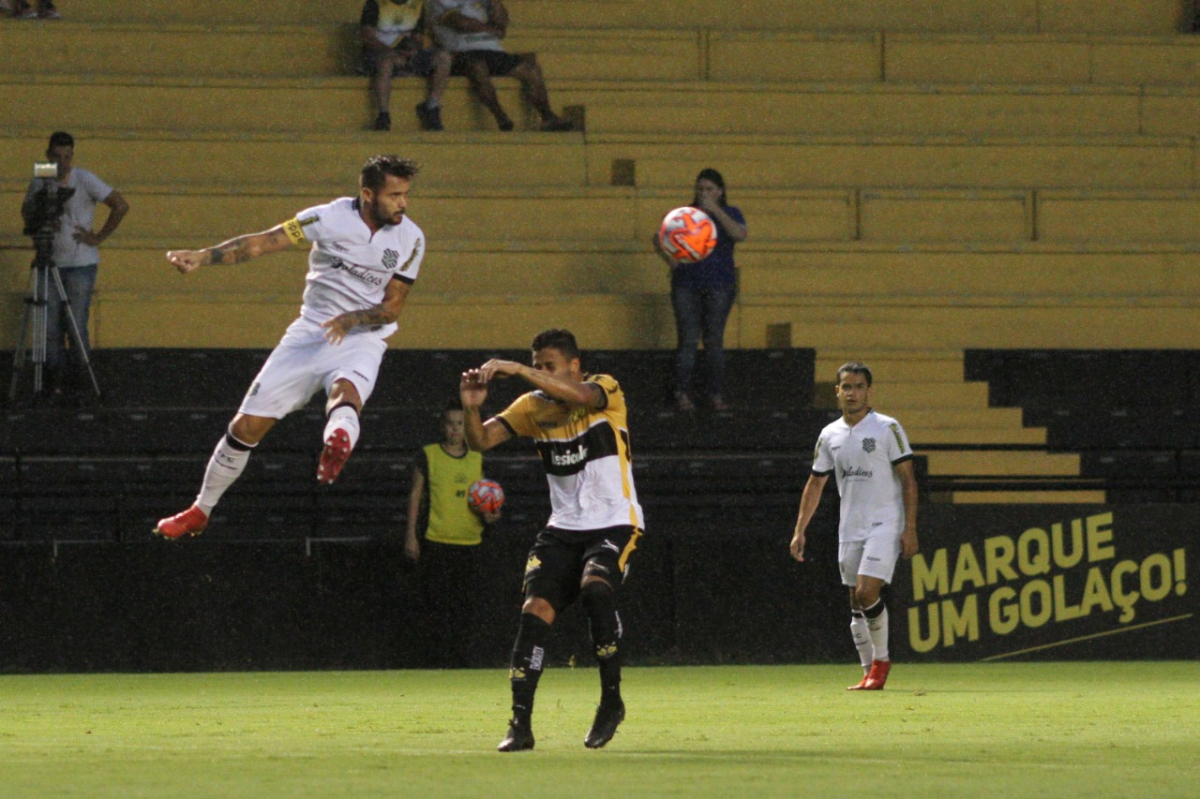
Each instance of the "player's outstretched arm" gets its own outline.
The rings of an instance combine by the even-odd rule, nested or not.
[[[906,460],[894,466],[894,470],[901,484],[905,515],[905,526],[900,538],[901,552],[905,559],[911,559],[919,550],[919,544],[917,534],[917,518],[918,490],[912,460]]]
[[[820,503],[823,490],[829,476],[811,474],[802,493],[798,517],[790,547],[791,554],[794,559],[800,562],[804,562],[804,551],[806,543],[806,530]]]
[[[325,338],[333,344],[339,344],[352,329],[359,326],[371,326],[389,324],[397,321],[403,309],[411,285],[393,277],[385,288],[385,294],[382,302],[369,308],[342,314],[321,324],[326,329]]]
[[[173,250],[167,252],[166,257],[181,273],[186,274],[206,265],[240,263],[265,254],[291,248],[293,243],[284,230],[284,225],[279,225],[267,231],[240,236],[208,249],[198,250]]]

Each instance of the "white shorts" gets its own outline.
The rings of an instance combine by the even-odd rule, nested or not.
[[[387,347],[385,340],[367,331],[347,335],[339,345],[330,344],[324,337],[324,329],[315,322],[302,318],[293,322],[256,377],[239,408],[239,412],[255,416],[280,419],[306,405],[320,387],[328,393],[335,380],[345,379],[353,383],[364,404],[374,390],[383,355]]]
[[[867,538],[855,541],[839,543],[839,566],[843,583],[848,586],[855,586],[859,575],[877,578],[886,583],[890,583],[900,554],[900,535],[903,530],[903,520],[897,520],[884,523],[872,529]]]

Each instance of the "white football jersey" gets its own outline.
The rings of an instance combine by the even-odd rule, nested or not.
[[[294,243],[312,242],[301,311],[301,317],[320,323],[344,313],[369,308],[382,302],[389,281],[397,278],[411,285],[416,280],[425,250],[424,234],[406,215],[399,225],[384,226],[373,235],[359,213],[359,199],[344,196],[327,204],[306,209],[284,224],[285,232]],[[395,332],[398,326],[394,323],[376,328],[355,328],[351,333],[371,332],[385,338]]]
[[[870,410],[865,417],[851,428],[842,416],[824,428],[816,445],[812,472],[821,477],[835,471],[840,500],[839,540],[844,542],[866,539],[874,529],[904,517],[904,505],[901,484],[893,469],[896,464],[912,459],[913,454],[904,431],[896,419]]]
[[[448,13],[457,12],[466,18],[480,22],[488,22],[489,0],[431,0],[429,9],[435,37],[439,44],[450,52],[459,52],[473,50],[482,50],[505,51],[497,34],[487,32],[461,32],[440,22]]]

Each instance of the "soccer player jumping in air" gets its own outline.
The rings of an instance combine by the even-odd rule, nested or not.
[[[836,391],[843,416],[824,428],[816,445],[812,472],[802,493],[798,519],[790,546],[792,556],[803,563],[807,528],[818,506],[829,474],[834,471],[840,496],[839,565],[843,583],[850,587],[851,630],[864,672],[863,679],[849,690],[883,690],[891,665],[888,649],[888,612],[882,592],[892,577],[900,553],[908,560],[919,550],[916,524],[918,491],[912,464],[913,454],[903,429],[895,419],[875,412],[870,406],[872,383],[871,369],[859,362],[848,362],[838,369]]]
[[[359,437],[361,409],[374,389],[388,336],[394,333],[409,290],[416,279],[425,250],[424,234],[406,215],[411,181],[418,171],[415,162],[386,154],[369,158],[360,172],[360,193],[301,211],[295,218],[264,232],[244,235],[208,249],[169,251],[166,258],[184,275],[202,266],[239,263],[269,253],[311,244],[308,274],[299,318],[293,322],[256,377],[228,429],[210,458],[196,502],[183,512],[159,521],[154,533],[173,539],[202,532],[222,495],[242,473],[252,451],[279,419],[305,406],[320,387],[327,393],[324,445],[316,477],[321,484],[335,482]]]
[[[579,598],[587,614],[601,681],[601,701],[584,743],[589,748],[601,748],[612,738],[626,714],[620,691],[621,670],[619,644],[621,625],[614,594],[626,575],[628,562],[645,527],[633,480],[625,398],[619,384],[611,376],[583,374],[576,339],[569,331],[554,329],[540,332],[532,342],[532,367],[506,360],[492,360],[463,374],[460,389],[467,441],[472,451],[485,451],[519,435],[533,438],[546,469],[553,513],[529,554],[524,577],[525,600],[511,662],[512,718],[499,751],[509,752],[533,749],[535,743],[531,723],[534,698],[544,662],[546,638],[558,612]],[[514,376],[524,379],[535,388],[484,423],[480,413],[491,380]]]

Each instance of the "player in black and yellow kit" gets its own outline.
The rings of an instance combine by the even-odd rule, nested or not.
[[[620,691],[620,621],[614,598],[645,525],[634,487],[625,401],[618,382],[608,375],[584,375],[575,338],[569,331],[553,329],[538,334],[532,342],[532,367],[506,360],[492,360],[463,374],[460,389],[464,411],[465,437],[471,449],[481,453],[517,436],[533,437],[546,469],[551,497],[552,515],[529,554],[524,579],[525,600],[511,662],[512,718],[499,750],[507,752],[534,748],[531,720],[534,696],[543,667],[546,638],[558,612],[579,598],[587,614],[601,678],[601,700],[584,746],[600,748],[612,738],[626,714]],[[534,387],[498,415],[483,423],[480,412],[492,379],[520,376]]]
[[[456,400],[442,411],[442,441],[422,446],[413,465],[404,549],[405,556],[420,567],[422,633],[419,637],[425,649],[425,665],[437,667],[465,667],[470,665],[471,639],[460,631],[474,629],[476,587],[479,581],[480,551],[485,525],[499,521],[500,512],[478,514],[469,506],[467,495],[470,485],[484,476],[482,454],[467,448],[463,432],[463,410]],[[423,515],[425,519],[423,536],[417,535]]]

